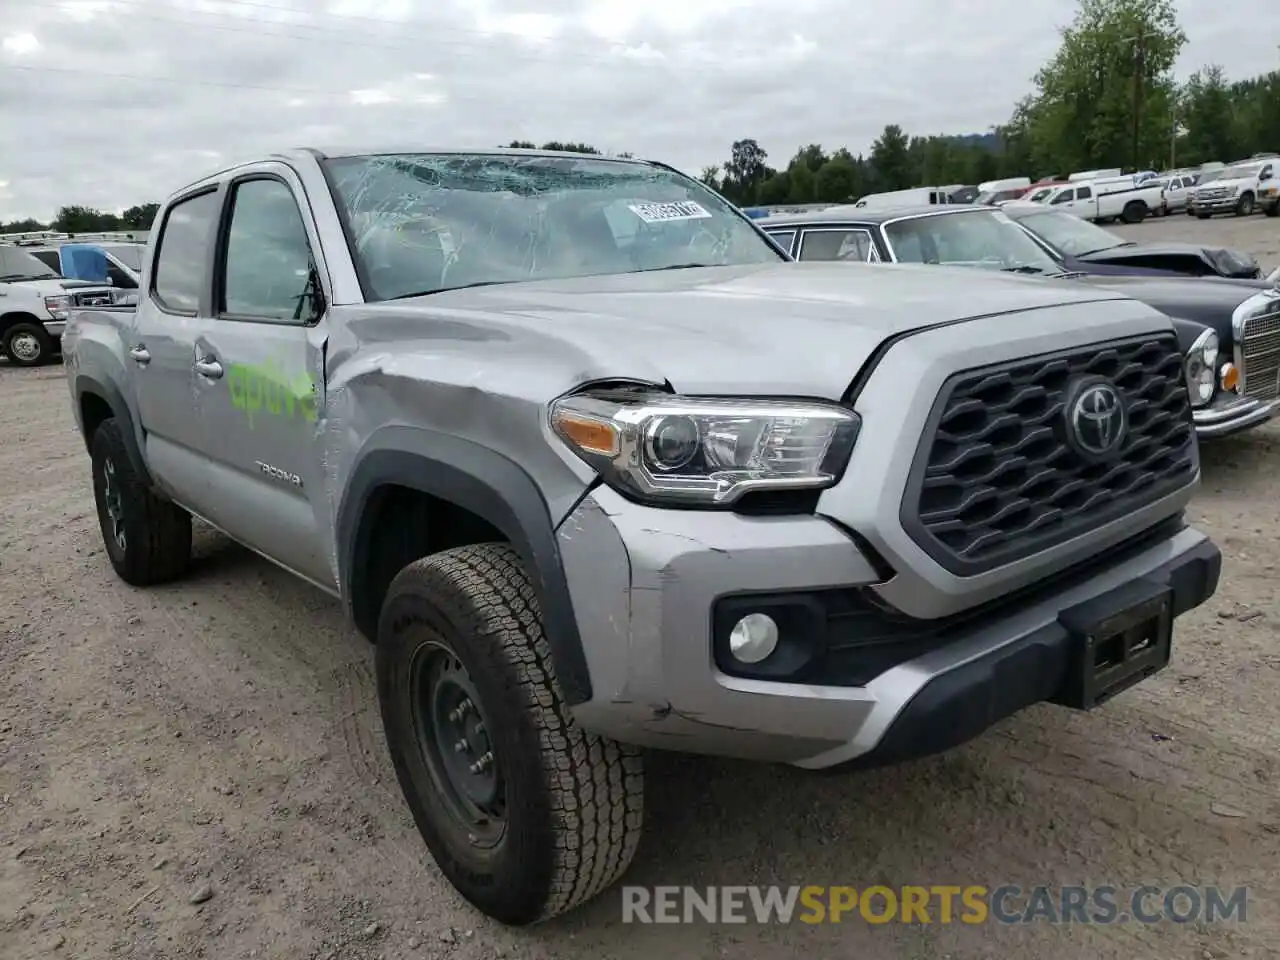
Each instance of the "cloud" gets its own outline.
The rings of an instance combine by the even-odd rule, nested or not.
[[[75,203],[114,210],[155,199],[228,160],[287,145],[384,142],[486,147],[516,139],[585,141],[603,149],[654,157],[691,171],[726,159],[732,140],[754,136],[779,164],[805,142],[865,150],[887,122],[917,133],[982,131],[1006,119],[1074,11],[1072,0],[977,0],[961,9],[919,0],[877,6],[817,0],[266,0],[0,0],[0,125],[7,147],[0,156],[0,220],[52,216],[58,206]],[[1264,31],[1245,31],[1206,0],[1181,0],[1180,13],[1190,38],[1183,72],[1216,60],[1240,77],[1275,67],[1274,39]],[[1267,22],[1263,0],[1248,0],[1237,14]]]

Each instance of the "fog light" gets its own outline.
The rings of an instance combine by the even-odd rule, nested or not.
[[[777,624],[771,617],[762,613],[751,613],[739,620],[733,628],[729,636],[729,648],[733,656],[742,663],[753,664],[761,662],[773,653],[778,643],[779,633]]]

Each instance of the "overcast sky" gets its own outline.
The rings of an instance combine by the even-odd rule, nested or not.
[[[755,137],[779,165],[806,142],[864,151],[887,122],[917,134],[983,131],[1005,119],[1073,14],[1073,0],[975,0],[957,6],[922,0],[877,4],[821,0],[0,0],[0,220],[52,216],[58,206],[73,203],[113,210],[156,199],[229,158],[284,145],[414,142],[442,146],[493,146],[514,139],[573,140],[668,161],[691,172],[726,158],[733,139]],[[1256,74],[1280,65],[1270,4],[1250,0],[1229,10],[1211,0],[1180,0],[1180,12],[1189,39],[1181,74],[1209,61],[1226,64],[1232,77]]]

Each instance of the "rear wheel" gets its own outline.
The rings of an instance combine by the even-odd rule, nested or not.
[[[475,908],[504,923],[522,925],[555,916],[599,894],[625,871],[635,852],[642,826],[642,766],[637,749],[580,730],[556,683],[532,583],[516,551],[501,543],[451,549],[419,560],[401,570],[388,589],[379,620],[376,651],[379,698],[388,745],[399,782],[423,839],[447,879]]]
[[[1126,223],[1131,224],[1140,223],[1145,219],[1149,212],[1147,204],[1141,201],[1135,200],[1129,202],[1124,206],[1121,219]]]
[[[190,515],[175,504],[156,495],[134,469],[120,424],[115,418],[108,418],[97,427],[91,439],[91,458],[95,499],[104,545],[110,561],[118,576],[130,585],[143,586],[175,580],[186,571],[191,556],[192,532]]]
[[[55,351],[53,340],[40,324],[21,322],[9,327],[4,334],[3,341],[4,351],[13,365],[27,367],[34,367],[50,362],[53,358]]]
[[[1238,199],[1235,209],[1235,216],[1247,216],[1253,214],[1255,207],[1255,199],[1254,194],[1250,192],[1246,192]]]

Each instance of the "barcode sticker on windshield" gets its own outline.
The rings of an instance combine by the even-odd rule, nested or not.
[[[657,202],[632,204],[627,207],[646,223],[657,223],[711,218],[712,214],[695,201],[679,201],[677,202]]]

